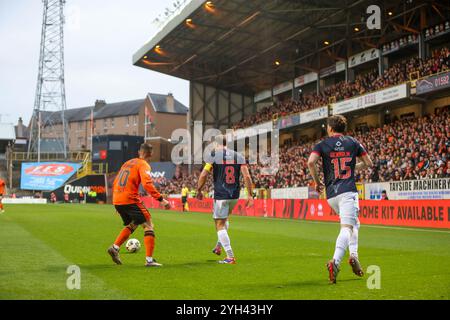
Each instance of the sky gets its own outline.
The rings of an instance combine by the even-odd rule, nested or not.
[[[189,97],[189,85],[187,81],[179,79],[132,65],[132,55],[154,34],[156,26],[151,22],[168,7],[172,6],[173,0],[67,0],[65,7],[66,22],[64,32],[65,77],[66,103],[68,109],[93,105],[96,99],[104,99],[108,103],[144,98],[148,92],[166,94],[171,91],[177,99],[188,107]],[[0,121],[16,123],[20,116],[28,124],[34,105],[38,68],[43,6],[41,0],[0,0]]]

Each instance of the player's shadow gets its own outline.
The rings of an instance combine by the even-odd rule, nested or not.
[[[93,271],[102,270],[111,270],[123,268],[128,269],[136,269],[141,270],[145,269],[144,264],[132,262],[128,263],[124,262],[124,265],[117,265],[112,263],[98,264],[80,265],[81,270]],[[199,266],[203,266],[218,262],[215,260],[208,260],[206,261],[189,261],[178,263],[166,263],[162,262],[163,266],[161,268],[157,267],[146,268],[148,269],[163,269],[186,268],[190,268],[190,267],[194,268]],[[55,271],[61,269],[60,267],[46,267],[50,271]]]
[[[295,287],[319,286],[323,286],[325,287],[332,286],[334,285],[330,284],[328,280],[324,279],[319,279],[321,280],[314,280],[294,281],[286,283],[277,287],[281,288],[286,287],[290,288]],[[360,281],[364,279],[356,278],[349,278],[347,279],[338,279],[338,283],[343,283],[347,282]]]
[[[121,267],[121,266],[114,264],[110,263],[106,263],[104,264],[91,264],[87,265],[81,264],[76,265],[79,266],[81,270],[81,271],[86,270],[101,270],[112,269]],[[49,272],[59,272],[63,271],[66,272],[68,265],[64,264],[65,265],[57,265],[47,266],[42,270]]]
[[[299,288],[297,289],[308,287],[315,287],[313,288],[322,287],[330,287],[335,286],[331,284],[325,279],[320,279],[316,280],[293,281],[277,284],[247,284],[242,288],[246,290],[252,287],[252,290],[267,290],[292,289]],[[339,279],[338,282],[343,283],[347,282],[360,281],[365,279],[357,278],[351,278],[347,279]]]
[[[211,261],[218,262],[215,260],[208,260],[204,261],[190,261],[179,263],[175,263],[164,265],[164,267],[172,268],[181,267],[190,267],[203,266],[211,264]]]
[[[80,266],[81,270],[93,271],[102,270],[118,270],[122,268],[125,269],[144,269],[144,264],[126,263],[125,263],[121,265],[117,265],[113,263],[106,263],[104,264],[96,264],[82,265]]]

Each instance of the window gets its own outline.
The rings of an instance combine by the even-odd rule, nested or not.
[[[83,128],[83,122],[79,121],[81,122],[78,122],[78,130],[82,130]]]
[[[114,128],[115,126],[115,119],[113,118],[112,117],[110,121],[111,123],[111,128]]]
[[[106,129],[107,129],[107,119],[103,119],[103,128]]]
[[[122,146],[121,141],[109,141],[109,150],[121,150]]]
[[[126,125],[126,127],[129,127],[130,123],[130,116],[127,116]]]
[[[135,127],[137,124],[137,116],[135,115],[133,117],[133,121],[135,123],[133,123]]]
[[[78,146],[80,149],[83,143],[83,138],[82,137],[78,137]]]

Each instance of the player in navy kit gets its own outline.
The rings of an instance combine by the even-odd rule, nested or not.
[[[230,244],[230,239],[228,233],[228,218],[237,202],[240,195],[240,177],[241,173],[248,192],[247,206],[251,207],[253,204],[252,180],[244,157],[238,153],[225,147],[226,143],[226,136],[219,136],[215,141],[220,141],[216,145],[212,154],[213,161],[206,164],[199,178],[197,192],[197,196],[201,198],[203,188],[206,182],[207,176],[212,170],[213,175],[214,189],[214,208],[213,217],[215,224],[218,237],[218,242],[216,247],[212,252],[220,256],[222,246],[226,253],[227,257],[218,263],[229,264],[235,264],[236,262],[233,251]]]
[[[341,229],[336,242],[335,252],[332,260],[327,263],[327,267],[330,282],[335,284],[340,265],[348,246],[350,253],[350,257],[349,262],[355,274],[359,276],[363,276],[363,271],[359,261],[357,252],[358,244],[358,236],[360,224],[358,219],[359,209],[358,194],[355,179],[355,169],[359,170],[364,168],[373,166],[372,162],[365,149],[357,140],[352,137],[344,135],[347,125],[346,118],[338,114],[327,118],[327,127],[328,137],[317,144],[313,149],[308,161],[308,166],[312,177],[315,183],[317,192],[321,193],[325,186],[327,199],[329,204],[332,208],[340,217]],[[325,185],[320,181],[316,165],[320,158],[322,157]]]

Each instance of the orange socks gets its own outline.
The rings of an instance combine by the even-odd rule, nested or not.
[[[133,232],[134,230],[127,226],[128,227],[123,228],[119,235],[116,239],[114,243],[116,246],[120,247],[129,237]]]
[[[155,235],[154,231],[150,230],[148,230],[144,232],[144,242],[146,250],[146,257],[152,257],[155,245]],[[114,243],[115,246],[120,247],[129,237],[133,232],[134,230],[128,227],[125,227],[120,233]]]
[[[155,244],[155,235],[154,231],[150,230],[144,232],[144,242],[146,249],[146,257],[152,257],[153,255],[154,248]]]
[[[3,205],[0,201],[0,210],[3,210]]]

